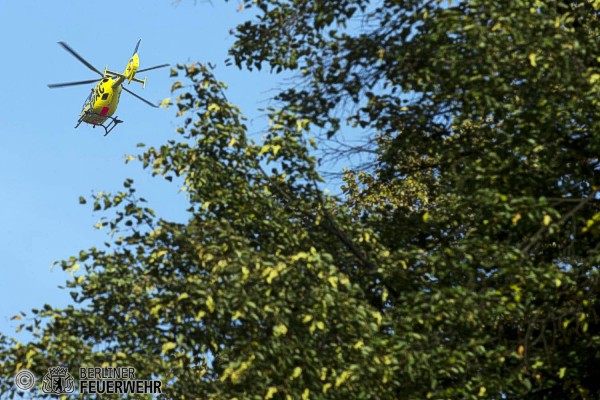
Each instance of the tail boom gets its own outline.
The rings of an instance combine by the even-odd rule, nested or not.
[[[128,82],[135,81],[133,82],[141,83],[143,88],[145,88],[146,80],[146,76],[142,79],[136,78],[134,76],[123,74],[105,69],[104,73],[105,77],[107,74],[111,75],[116,78],[118,78],[116,84],[122,84],[126,79]]]

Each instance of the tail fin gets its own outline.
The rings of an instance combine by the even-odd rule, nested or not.
[[[135,75],[139,66],[139,62],[138,49],[141,42],[141,39],[139,39],[134,50],[133,54],[128,63],[124,73],[123,73],[129,84]]]

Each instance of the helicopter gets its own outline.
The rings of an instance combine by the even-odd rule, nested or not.
[[[135,48],[133,54],[129,60],[125,70],[122,74],[117,72],[111,71],[106,67],[102,73],[74,50],[66,43],[61,41],[57,43],[92,71],[101,76],[98,78],[82,81],[53,84],[48,84],[48,88],[58,88],[96,83],[96,85],[91,91],[85,101],[76,126],[77,129],[82,122],[90,124],[94,127],[99,126],[104,127],[106,137],[118,124],[124,122],[113,115],[116,111],[122,89],[137,98],[152,107],[158,108],[158,106],[140,96],[123,86],[126,80],[129,85],[132,81],[142,84],[142,88],[145,88],[146,78],[140,79],[135,77],[136,73],[144,72],[169,66],[169,64],[164,64],[138,70],[139,64],[138,50],[141,40],[140,38]]]

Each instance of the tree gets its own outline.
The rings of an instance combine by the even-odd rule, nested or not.
[[[176,82],[178,114],[184,119],[177,138],[158,148],[149,148],[137,159],[157,175],[183,182],[188,194],[190,219],[183,225],[158,218],[135,194],[134,182],[126,181],[123,193],[97,195],[93,208],[112,210],[102,224],[115,238],[107,249],[91,249],[61,263],[66,271],[84,270],[67,283],[76,305],[61,310],[49,305],[35,312],[30,327],[36,339],[25,345],[3,340],[0,355],[3,377],[26,365],[39,374],[58,363],[74,366],[135,366],[138,376],[157,376],[166,383],[169,398],[411,399],[516,398],[541,399],[598,397],[600,338],[598,291],[599,236],[599,134],[598,1],[566,3],[530,1],[465,1],[454,4],[435,1],[244,1],[245,8],[258,7],[258,17],[237,27],[231,60],[240,67],[298,71],[300,83],[277,94],[280,107],[268,110],[271,123],[263,143],[249,141],[242,113],[225,99],[224,87],[204,65],[179,66],[188,83]],[[348,124],[363,133],[375,158],[371,165],[346,171],[341,197],[324,195],[315,155],[317,144],[309,135],[342,136]],[[2,391],[12,391],[11,381],[0,381]]]

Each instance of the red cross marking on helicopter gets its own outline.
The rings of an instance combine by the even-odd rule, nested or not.
[[[107,106],[103,107],[101,111],[101,115],[104,116],[108,113],[109,109],[109,107],[105,107]]]

